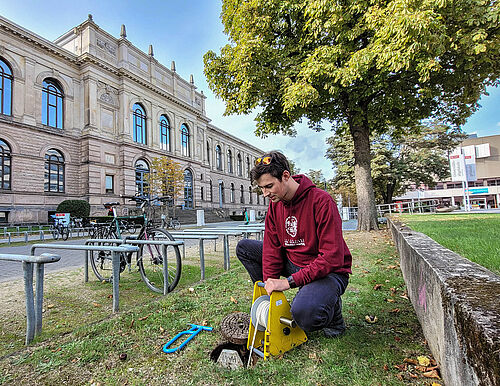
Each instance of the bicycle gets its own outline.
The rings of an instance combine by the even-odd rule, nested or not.
[[[136,257],[136,263],[142,279],[148,287],[154,292],[163,293],[164,279],[168,284],[168,292],[172,291],[178,283],[181,275],[181,256],[178,246],[170,246],[166,247],[168,253],[168,248],[173,248],[175,252],[175,257],[166,259],[169,254],[163,255],[163,245],[140,244]],[[146,207],[150,208],[152,203],[158,201],[164,201],[160,198],[129,197],[130,200],[139,203],[143,212],[143,216],[117,217],[115,207],[120,203],[106,203],[104,207],[109,206],[113,212],[113,220],[109,223],[96,226],[95,231],[92,238],[101,239],[121,239],[121,235],[120,220],[133,219],[142,219],[143,223],[138,235],[138,240],[175,240],[165,229],[154,228],[146,213]],[[90,259],[92,268],[97,278],[101,281],[112,281],[112,258],[111,253],[102,251],[97,253],[93,252]],[[131,271],[132,253],[122,253],[120,256],[120,273],[124,271],[127,265]],[[163,273],[163,263],[168,265],[167,269],[168,274],[165,280]],[[104,241],[97,244],[102,246],[114,243]]]
[[[170,217],[168,220],[168,222],[162,215],[161,223],[162,228],[171,229],[177,230],[180,229],[181,225],[178,219]]]
[[[59,236],[61,236],[62,240],[66,241],[68,239],[69,235],[69,228],[56,220],[54,224],[51,225],[50,230],[52,234],[54,240],[58,240]]]

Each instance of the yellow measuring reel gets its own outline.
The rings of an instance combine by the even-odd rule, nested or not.
[[[249,328],[249,333],[247,343],[247,347],[251,352],[255,352],[266,360],[271,355],[275,356],[285,352],[307,341],[307,337],[305,333],[296,323],[292,318],[290,305],[282,292],[273,291],[270,297],[264,288],[264,283],[259,281],[254,284],[253,298],[251,312],[251,322]]]

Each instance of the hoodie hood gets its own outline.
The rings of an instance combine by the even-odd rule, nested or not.
[[[299,186],[293,197],[290,202],[283,202],[284,205],[294,205],[298,203],[306,197],[308,191],[316,187],[312,181],[306,176],[302,174],[298,175],[291,176],[299,185]]]

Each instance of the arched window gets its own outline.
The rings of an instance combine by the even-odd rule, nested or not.
[[[232,154],[231,150],[228,150],[227,155],[227,172],[229,173],[233,173],[233,161]]]
[[[141,195],[139,196],[147,195],[148,191],[147,175],[150,171],[149,167],[145,160],[139,159],[135,164],[135,175],[136,191],[136,195]]]
[[[45,162],[44,185],[44,191],[49,192],[57,192],[59,193],[64,192],[64,178],[65,180],[64,171],[65,167],[64,158],[62,154],[58,150],[54,149],[49,149],[45,155]]]
[[[4,141],[0,139],[0,190],[11,190],[11,150],[8,144]]]
[[[253,204],[252,189],[251,185],[248,190],[249,190],[249,203],[252,204]]]
[[[237,158],[237,172],[239,176],[241,176],[243,175],[242,166],[242,158],[240,153],[238,153]]]
[[[146,114],[144,108],[139,104],[137,103],[133,105],[133,140],[138,143],[143,144],[147,144],[147,139],[146,134],[147,136],[146,125]]]
[[[234,193],[235,195],[235,188],[233,183],[231,183],[230,196],[230,202],[233,203],[235,202]]]
[[[200,192],[201,200],[204,201],[204,189],[203,185],[200,189]]]
[[[250,158],[248,157],[246,157],[247,171],[247,178],[250,178]]]
[[[64,96],[62,88],[56,80],[50,79],[43,80],[42,91],[42,124],[52,127],[62,129],[63,127],[63,115],[64,105],[63,107]]]
[[[210,145],[208,141],[207,141],[206,145],[207,155],[207,160],[209,167],[211,162],[210,151]]]
[[[240,201],[243,205],[245,203],[244,200],[244,188],[242,184],[240,187]]]
[[[192,172],[188,169],[187,168],[184,172],[184,208],[187,209],[192,209],[193,207],[193,179]]]
[[[186,124],[182,124],[181,129],[181,139],[182,151],[182,155],[188,157],[190,156],[190,142],[189,144],[190,137],[189,130]]]
[[[12,72],[8,64],[1,59],[0,60],[0,114],[7,115],[12,115],[11,107],[12,109],[12,83],[13,79]]]
[[[216,147],[216,166],[217,170],[222,171],[222,153],[221,148],[218,144]]]
[[[163,114],[160,118],[160,137],[161,149],[169,151],[171,151],[170,128],[170,124],[168,118],[164,115]]]

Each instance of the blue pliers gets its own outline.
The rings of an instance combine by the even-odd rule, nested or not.
[[[211,327],[203,326],[194,324],[190,324],[191,326],[190,330],[183,331],[179,333],[167,343],[163,347],[163,352],[168,353],[176,352],[177,350],[181,350],[184,346],[200,332],[204,330],[208,331],[212,331],[214,329]],[[191,336],[186,339],[182,344],[175,348],[167,348],[174,342],[183,335],[190,334]]]

